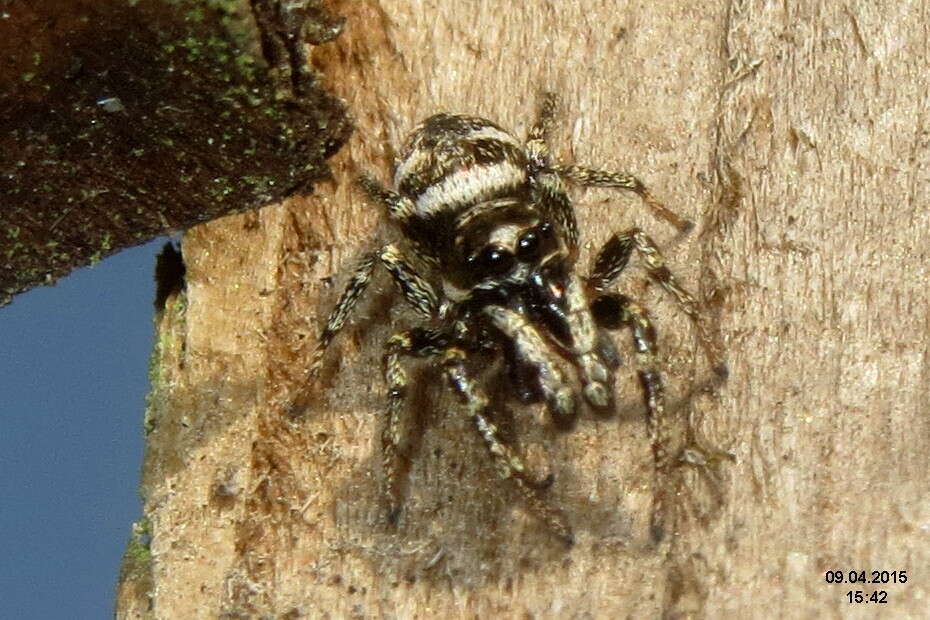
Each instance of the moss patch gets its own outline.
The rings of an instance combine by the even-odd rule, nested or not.
[[[76,267],[91,264],[123,248],[227,214],[267,204],[308,189],[328,172],[324,160],[343,143],[349,132],[342,105],[322,91],[306,68],[302,39],[290,47],[273,42],[292,39],[270,16],[256,21],[249,3],[236,0],[93,0],[50,0],[41,4],[16,0],[4,9],[5,35],[0,47],[0,181],[0,255],[0,305],[33,285],[50,283]],[[298,22],[297,34],[318,30]]]

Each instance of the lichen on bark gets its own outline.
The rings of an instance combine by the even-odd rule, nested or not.
[[[118,250],[218,217],[275,202],[306,189],[329,174],[324,160],[344,142],[349,132],[343,105],[319,86],[312,72],[290,70],[307,64],[291,56],[304,53],[306,42],[321,43],[338,32],[340,22],[317,9],[295,12],[269,0],[160,0],[50,1],[36,4],[15,0],[5,4],[0,25],[0,184],[0,306],[34,285],[51,283],[77,267],[93,263]]]

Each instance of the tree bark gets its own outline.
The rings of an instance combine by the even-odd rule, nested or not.
[[[308,0],[299,9],[273,0],[220,0],[206,4],[198,0],[9,0],[3,3],[0,21],[0,263],[0,307],[35,285],[49,284],[76,268],[94,263],[115,252],[229,214],[273,203],[308,188],[328,175],[325,159],[349,137],[344,109],[312,79],[306,65],[303,41],[319,43],[338,32],[339,25]]]
[[[345,33],[333,46],[314,50],[314,65],[357,117],[357,132],[333,163],[337,181],[317,195],[192,229],[183,240],[188,282],[159,315],[143,485],[151,548],[121,581],[117,615],[131,617],[864,617],[876,606],[898,617],[924,617],[929,593],[922,571],[929,565],[930,483],[928,247],[927,10],[923,3],[775,4],[757,1],[715,3],[528,2],[519,10],[498,3],[437,1],[421,5],[386,0],[332,5],[348,19]],[[403,517],[395,529],[381,521],[379,439],[386,390],[380,380],[380,345],[392,331],[416,322],[385,281],[331,352],[308,414],[294,419],[281,413],[300,390],[313,344],[357,254],[398,232],[352,188],[352,177],[367,169],[388,181],[393,152],[416,122],[437,111],[478,114],[524,134],[541,88],[556,90],[563,101],[553,147],[560,158],[635,172],[660,200],[699,225],[683,240],[631,197],[600,190],[575,193],[583,242],[582,267],[610,233],[637,225],[656,238],[681,281],[697,293],[726,350],[731,376],[723,386],[714,384],[687,319],[639,270],[630,269],[620,288],[645,303],[656,323],[681,445],[691,440],[730,451],[736,460],[713,467],[679,467],[662,483],[673,496],[670,534],[654,546],[648,530],[654,486],[641,394],[628,366],[618,384],[619,415],[608,420],[587,413],[571,433],[557,433],[538,412],[514,407],[513,437],[534,467],[555,473],[545,497],[564,512],[576,531],[577,544],[566,550],[497,478],[483,444],[427,367],[407,430],[411,456]],[[906,584],[827,584],[830,570],[908,571]],[[848,604],[849,590],[887,590],[886,605]]]

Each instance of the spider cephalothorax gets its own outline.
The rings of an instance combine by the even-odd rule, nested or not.
[[[571,542],[573,533],[559,512],[540,499],[537,488],[544,482],[531,477],[515,450],[500,439],[488,399],[465,362],[478,351],[499,351],[503,356],[516,394],[525,402],[543,401],[555,423],[570,426],[582,401],[597,409],[607,409],[612,403],[612,376],[619,357],[604,330],[623,328],[631,331],[640,378],[645,390],[656,472],[668,469],[663,389],[657,361],[655,332],[644,310],[626,296],[608,291],[635,251],[639,253],[650,276],[670,292],[693,320],[699,321],[697,304],[668,271],[654,242],[637,228],[613,235],[597,255],[591,274],[583,278],[576,271],[578,234],[574,210],[562,183],[619,188],[637,192],[654,211],[683,231],[691,225],[655,202],[636,177],[552,162],[546,140],[554,109],[554,97],[547,95],[525,143],[486,119],[442,113],[428,118],[411,133],[399,157],[392,191],[366,176],[359,183],[376,202],[383,204],[404,233],[406,248],[390,243],[363,258],[327,322],[311,361],[310,376],[318,374],[325,351],[357,303],[379,262],[387,268],[403,295],[424,320],[424,325],[394,335],[386,344],[383,373],[388,386],[387,418],[382,435],[384,477],[392,520],[399,512],[398,473],[399,420],[407,388],[407,375],[400,361],[403,357],[438,358],[447,381],[475,423],[503,477],[513,479],[534,512],[562,538]],[[656,527],[661,500],[657,496],[653,515]],[[408,256],[426,267],[421,276]]]

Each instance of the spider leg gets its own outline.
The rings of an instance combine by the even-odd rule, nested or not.
[[[557,96],[551,92],[545,92],[541,94],[537,110],[536,118],[527,135],[526,148],[532,162],[540,167],[548,166],[550,151],[548,144],[549,134],[554,123],[557,104]]]
[[[634,244],[631,236],[614,234],[601,248],[594,261],[591,274],[587,279],[588,284],[597,291],[603,291],[610,287],[627,265],[634,248]]]
[[[406,299],[423,315],[432,316],[439,308],[439,298],[432,285],[420,276],[410,262],[394,244],[388,244],[378,251],[364,256],[356,268],[339,300],[330,315],[311,357],[306,383],[311,383],[320,371],[325,351],[343,326],[369,284],[376,264],[380,261],[388,270]],[[371,200],[385,207],[390,217],[399,221],[403,227],[414,212],[415,206],[410,199],[385,188],[370,175],[361,175],[357,181],[359,186]],[[429,265],[435,265],[435,259],[425,254],[411,241],[413,254]]]
[[[679,305],[695,326],[699,339],[711,366],[716,374],[724,377],[727,373],[726,366],[704,319],[694,298],[679,282],[666,265],[666,261],[654,241],[639,228],[632,228],[622,233],[613,235],[604,245],[595,259],[591,275],[588,279],[589,284],[596,292],[602,292],[612,285],[628,263],[634,249],[644,262],[648,275],[674,297]]]
[[[560,164],[552,167],[555,172],[566,180],[588,187],[603,187],[629,190],[637,193],[648,207],[653,211],[655,215],[667,221],[681,232],[686,232],[693,229],[694,223],[681,217],[655,199],[641,181],[634,176],[628,173],[597,170],[577,165],[564,165]]]
[[[577,250],[579,233],[574,210],[561,178],[558,174],[550,170],[542,169],[531,175],[531,191],[532,201],[541,207],[542,211],[561,229],[566,244],[570,252],[574,254]]]
[[[386,207],[389,214],[392,218],[404,223],[415,211],[415,205],[410,199],[394,191],[383,187],[375,178],[368,174],[362,174],[357,180],[357,184],[366,194],[371,200]]]
[[[550,165],[550,148],[547,141],[555,118],[557,99],[554,93],[543,93],[538,108],[536,120],[528,133],[525,149],[530,165],[531,187],[533,202],[539,205],[543,210],[563,231],[568,246],[572,251],[577,247],[578,231],[574,210],[561,177]]]
[[[440,298],[433,285],[417,273],[414,267],[400,249],[395,244],[388,244],[382,248],[378,255],[382,263],[390,273],[395,283],[399,288],[405,299],[424,318],[434,317],[440,309]]]
[[[665,478],[670,470],[669,447],[670,432],[665,409],[665,389],[659,369],[656,333],[651,321],[642,307],[624,295],[610,294],[599,297],[592,305],[592,312],[601,325],[609,329],[617,329],[625,327],[630,330],[636,352],[637,372],[645,393],[647,412],[647,423],[653,455],[655,478],[655,491],[651,524],[652,537],[657,541],[663,537],[665,520]]]
[[[401,440],[400,423],[403,404],[407,394],[408,377],[401,362],[402,357],[432,357],[440,354],[448,347],[449,337],[446,333],[438,330],[416,328],[395,334],[386,343],[383,358],[383,367],[384,379],[388,386],[388,401],[386,409],[386,422],[381,435],[384,494],[388,502],[388,518],[391,523],[396,523],[401,504],[399,488],[399,464],[398,451]]]
[[[398,222],[404,232],[413,254],[425,264],[431,267],[438,267],[439,263],[436,257],[425,251],[415,235],[411,233],[410,222],[416,218],[416,206],[411,199],[395,191],[386,188],[373,177],[367,174],[362,174],[357,181],[358,186],[363,190],[370,200],[385,207],[390,217]]]
[[[541,499],[534,489],[541,484],[529,478],[522,460],[511,447],[501,441],[497,427],[487,418],[488,398],[470,377],[465,366],[466,352],[458,347],[451,347],[446,350],[443,359],[444,371],[451,387],[467,408],[467,413],[474,422],[496,464],[499,475],[512,480],[534,514],[542,520],[566,543],[572,544],[574,540],[572,532],[561,514]]]
[[[307,383],[311,382],[316,376],[322,366],[323,357],[327,348],[334,338],[343,327],[347,319],[357,304],[359,299],[368,287],[377,259],[376,254],[368,254],[360,260],[336,305],[330,314],[311,357],[307,379]]]
[[[387,269],[406,300],[420,314],[426,318],[433,317],[438,313],[440,306],[439,296],[433,286],[419,274],[397,246],[389,243],[376,252],[366,255],[360,262],[335,307],[329,317],[312,355],[307,378],[308,384],[315,378],[322,366],[322,361],[326,350],[334,338],[342,328],[370,283],[374,268],[379,262]]]
[[[538,380],[538,388],[546,402],[550,413],[558,425],[566,427],[573,423],[576,415],[576,405],[573,391],[560,368],[553,361],[551,356],[547,353],[549,348],[536,329],[519,313],[501,306],[489,305],[484,308],[482,312],[503,335],[514,344],[514,352],[517,358],[517,362],[535,370]]]

